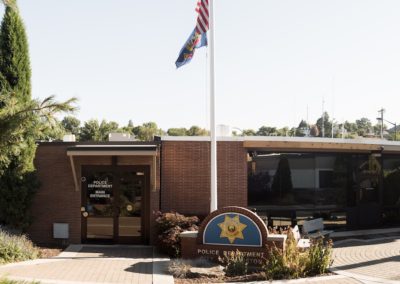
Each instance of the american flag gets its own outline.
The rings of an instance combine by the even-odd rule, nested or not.
[[[198,0],[197,4],[196,11],[198,14],[197,22],[196,27],[196,32],[200,34],[206,33],[208,31],[209,27],[209,15],[208,4],[209,0]]]

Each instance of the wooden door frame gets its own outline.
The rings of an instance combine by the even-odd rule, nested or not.
[[[142,208],[141,214],[141,229],[142,233],[141,238],[141,244],[149,244],[150,220],[150,173],[151,175],[150,165],[81,165],[81,177],[83,177],[91,171],[97,171],[99,170],[112,172],[114,178],[113,181],[113,193],[114,199],[113,203],[114,211],[113,222],[114,226],[113,231],[113,240],[107,240],[97,239],[93,240],[87,239],[87,218],[84,218],[81,211],[81,243],[94,242],[103,242],[122,243],[126,243],[126,238],[124,237],[120,238],[118,233],[119,227],[118,213],[119,195],[119,174],[124,171],[137,171],[144,172],[144,186],[142,194],[142,200],[141,204]],[[82,185],[85,182],[81,180],[81,208],[86,208],[87,202],[87,187]]]

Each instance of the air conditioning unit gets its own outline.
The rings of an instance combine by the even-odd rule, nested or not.
[[[64,135],[63,138],[63,142],[75,142],[76,140],[76,138],[74,134],[66,134],[68,135]]]

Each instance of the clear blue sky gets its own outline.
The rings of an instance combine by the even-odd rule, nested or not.
[[[306,118],[308,105],[310,123],[315,121],[322,111],[322,98],[325,98],[325,109],[339,121],[368,117],[375,123],[379,107],[385,107],[385,119],[399,122],[400,72],[400,1],[396,0],[228,0],[215,0],[216,36],[216,67],[217,123],[243,128],[257,128],[263,125],[283,127],[297,125],[301,118]],[[98,0],[19,0],[19,6],[28,34],[33,75],[33,96],[41,98],[55,94],[60,101],[73,96],[79,97],[80,110],[76,116],[83,121],[92,118],[113,120],[125,125],[130,118],[135,125],[154,120],[164,129],[171,127],[208,126],[209,117],[208,113],[206,48],[199,49],[190,64],[176,70],[174,64],[179,51],[195,25],[195,0],[116,0],[112,1]]]

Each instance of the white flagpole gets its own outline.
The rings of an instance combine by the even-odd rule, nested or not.
[[[209,88],[210,96],[210,125],[211,147],[211,189],[210,212],[217,210],[218,206],[217,199],[217,145],[216,136],[215,113],[215,88],[214,55],[214,0],[209,0],[209,35],[208,40],[209,62],[209,78],[210,90]]]

